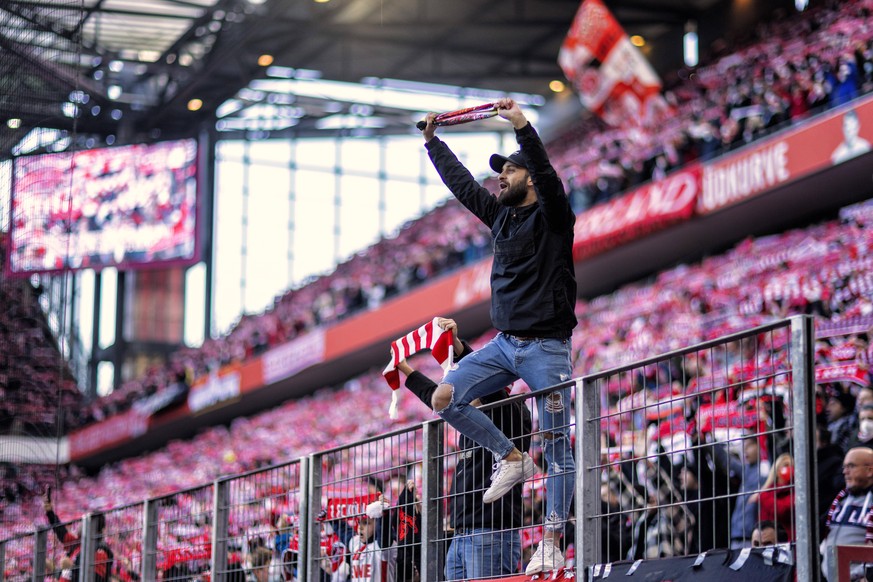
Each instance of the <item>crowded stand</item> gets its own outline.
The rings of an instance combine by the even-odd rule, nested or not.
[[[683,75],[665,94],[674,113],[654,131],[637,128],[607,128],[590,117],[551,141],[548,147],[554,166],[567,183],[567,192],[577,213],[649,180],[662,178],[670,171],[697,160],[705,160],[765,136],[791,123],[799,122],[824,109],[836,107],[873,88],[873,29],[868,22],[873,0],[856,0],[833,7],[821,7],[761,26],[755,33],[756,41]],[[378,307],[381,303],[443,273],[479,259],[491,252],[488,232],[453,199],[419,219],[406,224],[396,237],[384,239],[337,267],[335,271],[282,294],[264,314],[244,314],[226,336],[205,341],[199,348],[183,348],[173,354],[168,366],[155,366],[83,409],[78,424],[99,421],[129,409],[133,403],[167,388],[183,377],[196,378],[232,361],[243,361],[314,328],[335,322],[357,311]]]
[[[842,485],[838,469],[850,447],[873,442],[873,395],[867,366],[873,353],[868,337],[873,324],[873,263],[869,259],[873,204],[866,203],[841,210],[839,219],[775,235],[744,240],[727,253],[666,270],[649,281],[626,286],[611,294],[576,303],[580,323],[573,335],[575,375],[589,374],[800,313],[815,314],[819,331],[815,352],[819,369],[849,366],[853,369],[818,385],[816,415],[819,429],[820,507],[824,514]],[[551,146],[557,171],[567,180],[578,211],[696,159],[706,159],[873,89],[873,34],[867,22],[871,0],[842,3],[839,10],[817,9],[760,30],[759,41],[703,67],[667,94],[677,115],[651,135],[635,130],[607,130],[588,120]],[[47,484],[58,482],[54,504],[59,515],[69,518],[205,484],[220,476],[251,470],[384,433],[386,385],[378,369],[373,371],[251,417],[207,429],[189,441],[174,441],[158,451],[113,463],[91,477],[73,465],[48,472],[46,467],[24,465],[4,471],[0,528],[7,537],[47,523],[39,494]],[[154,368],[83,410],[74,383],[64,380],[62,409],[81,416],[65,419],[65,427],[102,420],[184,378],[202,376],[226,364],[254,357],[315,327],[338,321],[356,311],[372,308],[442,273],[477,260],[491,252],[487,230],[451,201],[321,277],[282,295],[265,314],[243,316],[228,335],[173,354],[169,367]],[[0,313],[0,342],[23,350],[5,369],[21,366],[20,381],[34,383],[25,390],[0,375],[4,408],[17,401],[16,418],[29,413],[35,426],[52,426],[54,411],[45,411],[40,389],[57,394],[58,365],[36,335],[19,326],[34,322],[46,337],[32,288],[0,285],[4,302],[17,307],[9,321]],[[794,538],[792,491],[781,485],[791,480],[792,461],[786,443],[770,441],[754,453],[732,451],[734,462],[752,464],[765,491],[753,501],[761,508],[756,518],[776,524],[788,542]],[[639,521],[616,526],[624,531],[603,560],[664,557],[749,541],[750,530],[736,539],[697,540],[667,549],[658,537],[638,534]],[[167,547],[210,538],[206,520],[194,520],[160,536]],[[610,475],[601,492],[607,506],[626,496],[643,508],[643,494]],[[116,547],[116,575],[129,580],[139,560],[135,541]],[[431,412],[411,398],[404,398],[396,426],[408,426],[432,418]],[[235,524],[233,536],[258,529],[268,549],[283,532],[282,525],[252,522]],[[705,377],[717,368],[729,368],[724,381],[743,372],[730,366],[743,358],[728,352],[723,360],[702,362]],[[673,528],[683,528],[706,512],[687,502],[671,518]],[[670,491],[699,489],[691,472],[677,470]],[[395,500],[406,477],[385,468],[381,475]],[[607,446],[619,461],[627,434],[609,432]],[[759,411],[771,425],[782,415],[777,402]],[[530,486],[525,491],[530,508],[543,506],[534,499],[543,492]],[[158,563],[167,573],[185,559],[178,555]],[[419,369],[438,377],[437,365],[422,357]],[[207,503],[192,494],[183,495],[184,503],[202,509]],[[661,446],[659,434],[647,434],[646,446]],[[20,355],[47,355],[42,365]],[[725,482],[741,487],[743,480],[729,474]],[[488,333],[471,342],[475,348],[494,334]],[[606,403],[614,409],[621,402],[614,393]],[[9,546],[6,560],[15,563],[15,547]],[[208,564],[207,553],[187,560]],[[535,545],[536,536],[526,536],[525,550]],[[288,430],[318,425],[318,430]],[[514,393],[527,391],[517,382]],[[718,398],[740,398],[727,392]],[[682,410],[692,418],[698,411]]]
[[[636,127],[608,128],[594,118],[581,122],[552,143],[550,154],[556,170],[565,179],[574,209],[579,212],[651,179],[660,179],[672,170],[696,160],[705,160],[763,137],[792,123],[799,122],[823,110],[841,105],[873,88],[873,28],[868,24],[873,2],[862,0],[815,8],[801,14],[760,25],[755,34],[756,40],[695,69],[680,71],[676,83],[664,93],[673,113],[654,130]]]
[[[869,331],[873,326],[873,305],[869,292],[873,263],[867,258],[873,221],[873,202],[843,208],[838,219],[775,235],[744,240],[726,254],[710,257],[695,265],[682,265],[662,272],[650,281],[626,286],[611,294],[576,303],[580,324],[574,333],[576,375],[588,374],[799,313],[815,314],[819,331],[816,352],[818,369],[851,362],[856,371],[820,384],[817,395],[821,470],[839,465],[850,446],[872,440],[873,396],[866,367],[870,357]],[[158,451],[105,466],[96,476],[87,476],[74,466],[62,472],[54,501],[59,515],[73,516],[89,510],[110,508],[210,482],[217,477],[262,467],[381,434],[386,428],[385,404],[387,388],[378,369],[336,386],[325,388],[310,397],[289,401],[273,410],[206,430],[190,441],[175,441]],[[782,508],[792,505],[790,499],[778,503],[774,497],[784,491],[773,484],[783,466],[791,464],[786,442],[772,440],[756,454],[771,482],[763,481],[761,509],[775,508],[770,518],[793,540],[793,525]],[[631,535],[632,522],[620,525],[628,528],[613,558],[655,557],[705,549],[703,540],[665,555],[657,539],[638,539]],[[24,532],[43,519],[39,497],[19,498],[4,509],[4,531]],[[732,374],[742,374],[743,354],[727,352],[719,359],[697,363],[697,377],[712,377],[713,370],[726,369],[725,383],[733,382]],[[431,418],[430,411],[412,398],[402,398],[397,426],[410,425]],[[618,481],[609,481],[603,492],[605,504],[615,502],[615,497],[641,495]],[[821,473],[829,485],[821,488],[820,508],[826,509],[841,485],[832,473]],[[385,467],[376,476],[388,483],[392,498],[407,477]],[[690,472],[677,470],[675,488],[695,487]],[[437,363],[426,357],[415,361],[423,372],[438,377]],[[610,433],[610,450],[621,459],[621,444],[628,435]],[[775,404],[765,410],[770,424],[785,414]],[[205,523],[185,530],[185,536],[208,534]],[[647,434],[649,446],[657,444],[661,435]],[[319,430],[288,430],[292,427],[318,425]],[[528,499],[540,494],[536,488],[526,488]],[[472,342],[474,348],[488,340],[488,334]],[[515,394],[527,389],[518,382],[512,387]],[[536,536],[526,536],[528,550]],[[612,394],[608,405],[620,406]],[[657,385],[643,378],[642,387]],[[729,540],[710,540],[710,546]],[[236,524],[244,532],[250,524]],[[718,397],[741,398],[737,393]],[[693,417],[696,410],[683,411]],[[741,538],[748,543],[748,531]]]
[[[151,396],[185,377],[198,378],[229,363],[242,361],[262,353],[271,347],[287,342],[313,328],[338,321],[360,310],[377,308],[385,301],[441,274],[478,260],[491,252],[488,231],[456,203],[451,201],[437,208],[419,220],[405,224],[396,237],[383,240],[339,266],[330,274],[318,277],[297,289],[293,289],[276,298],[271,308],[263,314],[243,315],[226,336],[206,340],[199,348],[183,348],[173,354],[167,366],[153,366],[142,376],[126,382],[117,390],[95,401],[85,409],[83,424],[104,419],[129,409],[138,400]]]
[[[38,302],[40,289],[33,286],[26,280],[4,278],[3,273],[5,258],[5,238],[0,234],[0,304],[3,308],[0,312],[0,378],[0,434],[24,434],[55,437],[76,424],[78,410],[82,408],[83,397],[58,349]],[[58,410],[63,411],[63,418],[58,418]]]

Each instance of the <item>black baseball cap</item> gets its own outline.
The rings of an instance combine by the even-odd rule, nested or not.
[[[504,164],[508,162],[527,169],[527,161],[525,156],[521,150],[519,150],[507,156],[505,156],[498,154],[494,154],[490,157],[489,164],[492,170],[498,174],[502,172]]]

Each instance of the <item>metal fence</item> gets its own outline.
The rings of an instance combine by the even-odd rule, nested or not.
[[[83,580],[102,580],[94,549],[103,542],[114,552],[113,575],[128,580],[134,572],[143,580],[318,581],[368,578],[376,567],[395,572],[386,579],[426,581],[495,578],[523,570],[538,542],[548,534],[547,494],[557,491],[554,472],[575,482],[575,501],[551,528],[564,529],[560,545],[570,572],[597,580],[607,576],[613,564],[624,564],[632,574],[641,561],[655,563],[753,547],[756,526],[769,520],[791,550],[775,556],[797,563],[797,580],[819,579],[813,399],[814,392],[812,319],[799,317],[590,376],[537,393],[507,397],[480,407],[521,451],[529,451],[540,470],[496,503],[482,504],[481,494],[490,484],[493,456],[437,419],[277,466],[219,479],[213,483],[104,513],[103,535],[97,535],[94,514],[81,519]],[[37,580],[54,573],[34,563],[58,563],[60,549],[45,529],[32,535],[0,542],[0,569],[10,579]],[[535,400],[560,391],[571,413],[569,422],[553,429],[575,443],[576,471],[554,465],[550,476],[544,452],[554,434],[543,434]],[[464,561],[464,551],[476,552],[497,540],[499,569],[474,568]],[[773,563],[773,551],[756,554],[750,563]]]
[[[651,560],[699,554],[717,548],[751,548],[757,525],[771,521],[780,540],[795,547],[799,580],[818,579],[818,521],[816,493],[811,319],[796,318],[583,378],[581,407],[581,470],[577,493],[586,513],[579,524],[583,563],[593,566],[623,560]]]
[[[4,540],[0,546],[0,562],[3,566],[0,571],[5,580],[12,582],[28,582],[33,579],[36,547],[36,533]]]

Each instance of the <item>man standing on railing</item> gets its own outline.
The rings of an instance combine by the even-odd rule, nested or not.
[[[498,333],[487,345],[464,359],[455,369],[449,371],[434,394],[432,405],[437,414],[465,436],[491,451],[499,462],[490,487],[483,496],[484,503],[492,503],[534,474],[535,466],[528,454],[519,450],[472,401],[492,393],[521,378],[534,392],[571,380],[571,333],[577,322],[574,311],[577,290],[572,253],[575,217],[559,177],[550,163],[541,139],[513,99],[502,99],[496,103],[499,116],[512,122],[520,150],[508,156],[491,155],[490,166],[497,174],[501,192],[495,197],[478,183],[446,145],[436,136],[435,114],[429,112],[423,133],[430,159],[453,195],[491,230],[494,252],[491,275],[491,320]],[[544,538],[530,562],[525,574],[561,568],[565,563],[558,544],[568,517],[574,489],[575,464],[569,438],[570,388],[563,388],[536,399],[545,457],[548,462],[547,501]]]
[[[487,480],[491,464],[487,451],[462,435],[458,443],[459,454],[448,499],[450,524],[454,531],[446,557],[445,580],[475,580],[506,576],[516,573],[521,559],[521,543],[520,530],[523,526],[523,488],[520,482],[505,496],[490,504],[482,504],[482,493],[489,484]],[[517,400],[508,404],[488,409],[485,413],[503,433],[512,439],[518,449],[527,450],[530,444],[532,429],[531,414],[527,407]],[[406,387],[430,407],[437,384],[425,375],[415,370],[405,360],[398,363],[398,370],[406,376]],[[453,332],[454,350],[460,360],[474,352],[469,345],[458,338],[456,321],[439,317],[437,325]],[[488,404],[506,399],[507,391],[500,390],[481,398],[481,404]],[[473,406],[480,404],[479,400],[473,400]]]

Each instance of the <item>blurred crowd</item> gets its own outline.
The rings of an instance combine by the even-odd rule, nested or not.
[[[638,128],[608,128],[588,118],[549,144],[549,151],[558,173],[564,178],[574,209],[578,212],[697,159],[704,160],[754,140],[830,107],[835,107],[873,88],[873,28],[869,21],[873,0],[851,0],[763,24],[755,31],[755,40],[733,53],[722,47],[710,64],[680,74],[681,78],[666,94],[674,113],[654,130]],[[272,307],[261,314],[243,315],[226,336],[208,340],[199,348],[178,350],[168,366],[156,366],[89,406],[78,423],[97,421],[130,408],[132,403],[167,387],[187,369],[195,378],[225,364],[246,359],[320,325],[331,323],[359,310],[376,308],[384,301],[432,278],[491,254],[488,231],[453,200],[405,226],[396,237],[383,240],[338,266],[334,272],[314,279],[276,298]]]
[[[57,437],[59,420],[67,427],[76,422],[78,410],[82,408],[83,398],[59,350],[38,302],[41,289],[24,280],[6,279],[2,275],[6,258],[5,236],[0,234],[0,335],[0,434],[11,433],[50,437]]]
[[[566,182],[575,211],[579,212],[649,180],[662,178],[670,171],[696,160],[705,160],[755,140],[829,108],[836,107],[873,89],[873,27],[870,23],[873,1],[858,0],[820,5],[802,13],[760,24],[744,47],[728,49],[727,43],[716,43],[710,61],[697,68],[681,70],[664,93],[672,113],[654,128],[608,128],[593,118],[582,121],[550,145],[551,160]]]
[[[631,285],[576,307],[581,322],[574,334],[574,368],[579,375],[606,369],[798,313],[813,313],[825,332],[817,344],[817,366],[825,367],[852,362],[860,373],[819,385],[818,400],[821,446],[820,465],[831,485],[820,487],[822,508],[838,486],[839,467],[847,447],[869,441],[873,408],[865,410],[873,395],[867,373],[873,317],[869,281],[873,281],[873,261],[867,258],[873,224],[873,202],[844,208],[839,219],[771,236],[745,240],[725,254],[664,271],[650,281]],[[778,375],[766,398],[750,398],[740,389],[749,374],[784,369],[786,353],[780,338],[765,337],[750,344],[737,344],[719,356],[703,356],[649,370],[626,387],[607,386],[607,403],[612,414],[643,395],[658,414],[636,418],[604,431],[604,445],[618,468],[604,484],[604,503],[648,504],[650,495],[686,495],[695,481],[735,488],[742,486],[742,465],[750,460],[743,434],[766,425],[766,438],[752,439],[757,446],[762,490],[784,454],[793,452],[785,435],[786,379]],[[174,441],[161,450],[115,463],[88,477],[75,467],[63,468],[55,502],[60,515],[74,516],[88,510],[109,508],[208,482],[218,476],[250,470],[383,433],[386,425],[387,388],[378,369],[337,386],[328,387],[309,397],[288,402],[272,410],[206,430],[190,441]],[[668,528],[660,538],[652,533],[680,516],[641,513],[651,521],[641,521],[639,505],[621,505],[624,520],[609,530],[622,532],[609,548],[623,555],[651,556],[690,552],[710,544],[730,543],[731,528],[707,540],[688,538],[686,546],[661,549],[664,535],[676,539]],[[28,531],[41,517],[39,500],[30,496],[2,506],[2,529],[9,533]],[[777,482],[752,514],[757,518],[770,514],[792,540],[793,522],[779,512],[775,494],[793,490]],[[431,412],[413,398],[402,398],[397,426],[407,426],[431,418]],[[383,459],[384,467],[374,466],[374,474],[388,482],[402,482],[408,475],[396,475],[396,466],[414,462],[414,451],[401,447],[407,457]],[[661,460],[640,468],[632,461],[639,452],[629,442]],[[694,459],[674,453],[701,441],[711,444]],[[709,415],[709,426],[700,415],[707,404],[728,404],[727,413]],[[735,430],[729,446],[715,445],[723,422]],[[676,384],[664,378],[682,378],[681,394],[694,394],[695,407],[675,396]],[[418,367],[429,375],[438,376],[435,362],[425,356]],[[712,505],[702,505],[694,524],[713,512]],[[705,474],[711,467],[721,467],[729,479]],[[729,489],[728,505],[736,507],[737,490]],[[537,488],[526,490],[533,508]],[[490,332],[472,342],[474,348],[491,336]],[[291,427],[317,426],[319,430],[287,430]],[[748,544],[752,531],[744,531],[740,540]],[[22,466],[23,475],[43,469]],[[517,382],[512,391],[525,392],[527,387]],[[531,534],[527,548],[539,541]],[[646,484],[660,483],[656,491]],[[691,512],[695,504],[680,507]],[[772,354],[764,362],[759,354]]]
[[[748,395],[748,364],[785,370],[785,345],[765,336],[750,344],[739,343],[721,355],[681,360],[647,370],[628,385],[607,386],[605,405],[618,424],[605,426],[603,447],[611,466],[604,474],[602,496],[608,560],[689,554],[709,548],[750,545],[756,527],[767,521],[782,540],[794,540],[793,453],[785,422],[790,412],[785,379],[776,373],[763,398],[758,383]],[[868,371],[873,313],[872,202],[845,208],[837,219],[775,235],[745,240],[726,253],[663,271],[652,279],[576,305],[580,323],[574,334],[574,372],[589,374],[800,313],[814,314],[822,330],[816,345],[817,367],[850,366],[853,371],[819,384],[816,400],[820,519],[843,485],[841,470],[847,450],[873,442],[873,392]],[[695,159],[705,159],[873,88],[873,32],[868,22],[873,0],[852,0],[762,26],[755,41],[696,70],[666,94],[677,114],[654,135],[635,130],[607,130],[588,120],[550,146],[559,173],[567,179],[578,211]],[[39,290],[26,281],[0,280],[0,336],[0,431],[12,430],[11,422],[29,423],[36,434],[54,434],[57,395],[61,394],[65,428],[105,419],[187,375],[199,377],[223,365],[250,358],[306,332],[382,302],[436,276],[489,254],[488,231],[451,201],[322,276],[283,294],[266,313],[243,316],[226,336],[174,353],[168,366],[155,368],[84,408],[74,382],[64,369],[38,305]],[[174,441],[159,450],[107,466],[94,476],[76,468],[7,464],[0,475],[0,538],[29,531],[44,519],[38,497],[45,485],[56,481],[55,504],[60,515],[70,518],[210,482],[218,476],[251,470],[380,434],[386,429],[386,387],[378,369],[263,413],[206,430],[189,441]],[[292,526],[292,516],[279,511],[236,524],[237,533],[260,528],[274,564],[281,559],[276,539]],[[208,534],[208,520],[192,518],[191,525],[162,533],[168,548],[183,547]],[[396,474],[396,465],[415,463],[414,455],[388,461],[376,471],[394,494],[409,475]],[[409,426],[432,417],[414,398],[403,398],[396,426]],[[654,415],[624,414],[637,398],[653,404]],[[209,505],[187,494],[179,498],[197,516]],[[436,377],[436,366],[423,358],[419,369]],[[530,486],[525,492],[532,508],[541,490]],[[132,560],[132,550],[118,549],[118,563]],[[536,533],[528,533],[524,547],[536,546]],[[694,391],[693,404],[676,396]],[[491,332],[470,343],[477,347]],[[514,393],[527,390],[517,382]],[[318,430],[288,430],[316,426]]]

